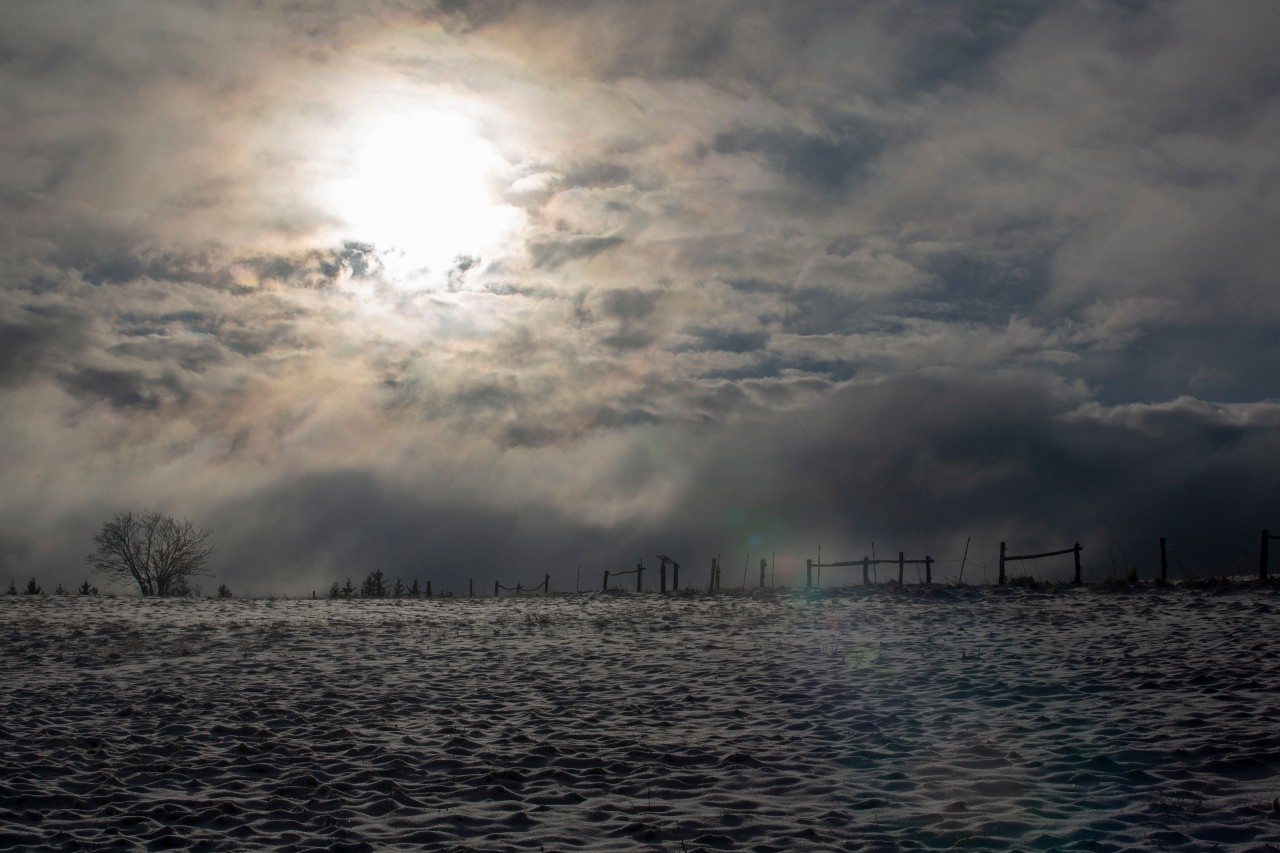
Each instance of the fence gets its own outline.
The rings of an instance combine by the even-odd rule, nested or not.
[[[672,582],[672,592],[679,590],[679,574],[680,564],[673,559],[664,554],[660,554],[656,556],[660,561],[660,592],[666,593],[666,580],[667,564],[671,563],[673,567]]]
[[[1265,582],[1268,578],[1269,541],[1273,539],[1280,539],[1280,535],[1270,534],[1266,528],[1261,531],[1259,574],[1259,580]]]
[[[602,590],[607,591],[609,587],[609,582],[611,577],[619,577],[632,574],[636,574],[636,591],[640,593],[643,589],[643,573],[645,569],[642,561],[636,565],[635,569],[622,572],[611,572],[605,569]]]
[[[862,584],[871,585],[870,570],[880,565],[898,565],[898,584],[904,584],[906,565],[924,566],[924,585],[932,584],[932,568],[936,560],[928,555],[918,559],[905,559],[905,552],[899,551],[897,558],[863,558],[859,560],[824,562],[812,559],[806,559],[805,589],[814,589],[814,570],[829,568],[862,567]],[[1078,541],[1068,548],[1024,554],[1009,554],[1006,541],[999,542],[998,585],[1007,585],[1007,564],[1012,561],[1036,560],[1071,554],[1073,558],[1073,584],[1082,584],[1082,545]],[[670,563],[672,570],[671,592],[678,591],[680,563],[665,554],[659,554],[659,588],[662,593],[667,593],[667,568]],[[1270,540],[1280,540],[1280,534],[1272,534],[1264,528],[1260,534],[1258,578],[1264,582],[1268,580]],[[611,579],[635,574],[637,592],[643,591],[643,577],[646,569],[641,560],[634,569],[621,572],[604,571],[602,589],[607,591]],[[515,587],[504,586],[495,580],[495,597],[503,590],[519,593],[549,592],[550,575],[546,575],[542,583],[528,590],[518,583]],[[722,574],[719,557],[712,557],[708,589],[712,592],[721,589]],[[1168,539],[1159,537],[1160,580],[1168,580]],[[759,585],[765,587],[768,562],[761,558]],[[431,595],[429,581],[427,595]]]
[[[1082,584],[1082,573],[1080,555],[1083,546],[1077,541],[1072,548],[1032,554],[1009,556],[1006,552],[1006,542],[1000,541],[998,585],[1006,584],[1006,573],[1005,566],[1007,561],[1014,560],[1031,560],[1069,554],[1074,554],[1074,575],[1073,584]]]
[[[541,590],[545,594],[549,593],[550,574],[546,574],[543,582],[529,589],[524,588],[523,585],[518,583],[515,587],[503,586],[499,581],[495,580],[494,590],[494,597],[499,597],[501,590],[513,591],[518,595],[525,592],[531,593],[535,593]]]
[[[905,552],[900,551],[897,559],[874,559],[865,557],[860,560],[824,563],[810,559],[806,561],[806,589],[813,589],[813,571],[816,567],[819,571],[819,576],[822,568],[832,568],[862,566],[863,585],[871,585],[869,571],[871,567],[881,564],[897,564],[899,568],[898,584],[904,584],[905,565],[925,565],[925,577],[924,584],[932,584],[932,570],[933,558],[926,555],[923,559],[905,560]],[[762,586],[764,569],[762,564]]]

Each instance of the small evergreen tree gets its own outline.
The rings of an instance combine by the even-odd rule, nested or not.
[[[229,586],[224,583],[219,586],[217,593],[217,597],[224,599],[228,599],[233,597],[233,594]]]
[[[377,569],[370,573],[363,582],[361,589],[361,597],[366,598],[382,598],[387,596],[387,586],[385,578],[381,570]]]
[[[8,595],[17,595],[17,589],[13,581],[11,579],[7,592]]]
[[[67,591],[63,585],[59,583],[55,591],[55,594],[60,595],[66,595]]]
[[[348,578],[345,585],[342,589],[343,598],[351,599],[355,594],[355,589],[350,578]]]
[[[328,593],[328,598],[332,600],[342,597],[343,591],[339,583],[336,580],[331,586]]]
[[[79,595],[98,595],[98,589],[90,584],[90,582],[86,579],[78,589]]]
[[[410,598],[419,598],[421,593],[418,581],[415,577],[409,591]]]
[[[393,590],[393,597],[397,599],[401,598],[405,593],[406,589],[400,578],[397,577]]]
[[[33,576],[29,581],[25,593],[27,595],[38,595],[42,593],[42,588],[37,584],[36,580]]]

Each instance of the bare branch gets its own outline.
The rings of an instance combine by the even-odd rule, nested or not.
[[[189,578],[204,574],[210,557],[217,551],[209,542],[213,532],[206,528],[196,528],[188,519],[180,523],[154,510],[145,510],[139,514],[128,512],[118,514],[93,537],[97,549],[85,559],[98,571],[107,576],[110,582],[135,582],[143,596],[183,595],[190,589]]]

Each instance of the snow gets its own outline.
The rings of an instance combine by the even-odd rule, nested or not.
[[[989,850],[1280,849],[1280,588],[1254,585],[1212,588],[1145,586],[1127,591],[876,587],[822,593],[585,595],[408,601],[176,600],[66,596],[0,596],[0,848],[248,848],[647,850],[870,850],[967,848]]]

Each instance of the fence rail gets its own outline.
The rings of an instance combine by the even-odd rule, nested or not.
[[[499,597],[501,589],[514,592],[518,595],[522,593],[535,593],[541,590],[543,594],[549,594],[549,589],[550,575],[546,574],[543,582],[536,585],[531,588],[526,588],[520,583],[513,587],[502,585],[499,581],[495,580],[494,587],[494,597]]]
[[[1083,547],[1078,541],[1070,548],[1038,553],[1011,556],[1007,554],[1007,547],[1006,542],[1000,541],[999,569],[998,584],[1003,586],[1006,582],[1006,575],[1005,566],[1007,561],[1014,560],[1025,560],[1038,559],[1069,554],[1074,554],[1074,573],[1073,584],[1082,584],[1082,572],[1080,556]]]
[[[923,565],[925,569],[925,584],[929,586],[932,582],[932,565],[935,561],[932,557],[927,555],[920,559],[905,559],[905,552],[900,551],[897,559],[886,558],[882,559],[876,559],[865,557],[860,560],[828,562],[824,563],[810,559],[806,561],[806,589],[813,589],[813,571],[816,567],[819,571],[823,568],[832,568],[862,566],[863,585],[870,585],[871,581],[869,573],[870,567],[882,564],[896,564],[899,568],[898,582],[901,586],[904,582],[905,565]]]
[[[607,591],[609,587],[609,582],[611,577],[618,577],[632,574],[636,574],[636,591],[640,593],[643,589],[643,575],[645,568],[642,561],[637,564],[635,569],[619,572],[604,571],[604,578],[602,590]]]

